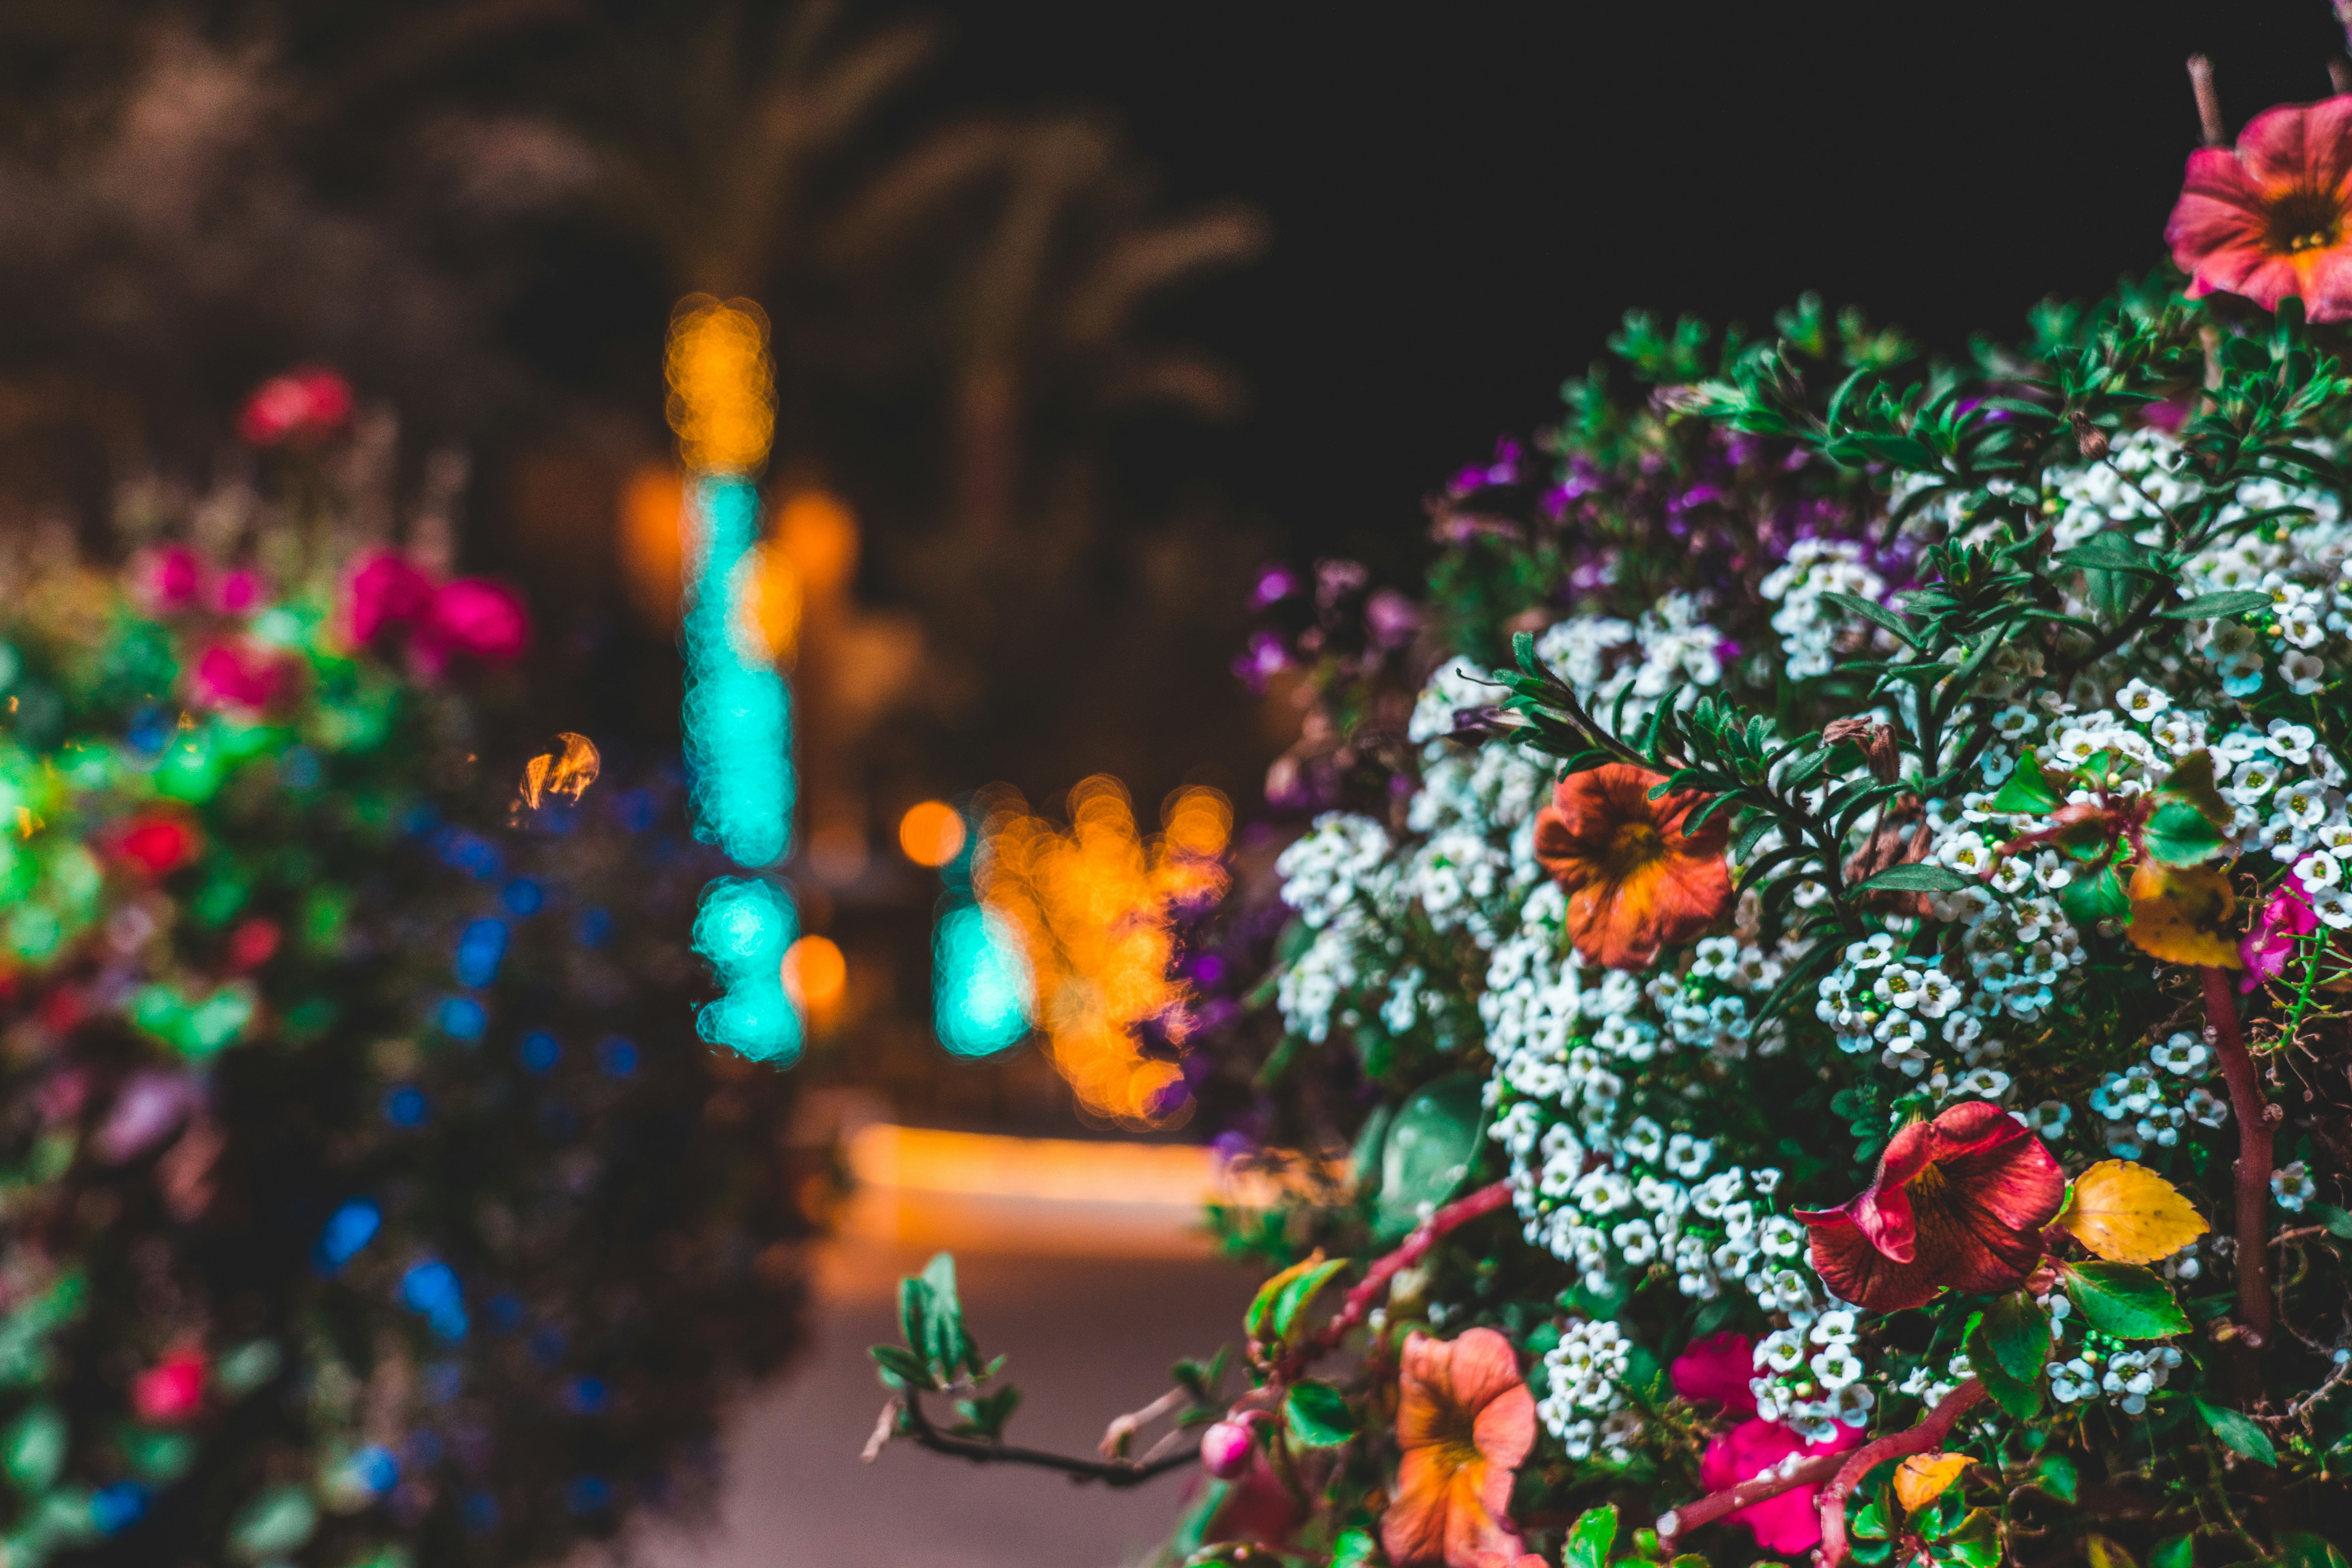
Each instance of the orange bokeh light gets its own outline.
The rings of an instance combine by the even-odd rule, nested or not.
[[[1189,1026],[1184,984],[1171,978],[1172,909],[1222,894],[1228,879],[1223,858],[1232,822],[1231,805],[1215,790],[1192,787],[1171,796],[1163,809],[1161,834],[1139,836],[1126,789],[1116,778],[1096,774],[1071,789],[1067,829],[1033,815],[1008,791],[987,814],[973,883],[979,899],[1019,932],[1035,988],[1037,1026],[1046,1034],[1054,1061],[1087,1111],[1132,1127],[1163,1125],[1181,1119],[1191,1110],[1177,1063],[1142,1055],[1136,1035],[1149,1022],[1180,1043]]]
[[[846,962],[839,945],[824,935],[809,934],[797,939],[787,950],[782,963],[782,984],[813,1023],[820,1022],[839,1005],[846,986]]]
[[[919,803],[903,814],[898,835],[902,850],[916,864],[935,868],[948,864],[962,850],[968,833],[962,815],[947,803],[933,800]]]

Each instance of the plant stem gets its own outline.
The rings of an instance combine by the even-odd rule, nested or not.
[[[1814,1559],[1820,1568],[1843,1568],[1849,1557],[1845,1519],[1845,1501],[1865,1476],[1881,1462],[1935,1450],[1961,1415],[1984,1397],[1985,1391],[1980,1381],[1972,1377],[1948,1394],[1918,1425],[1904,1432],[1879,1438],[1849,1455],[1818,1499],[1822,1541]]]
[[[2326,941],[2321,932],[2315,931],[2307,940],[2309,945],[2305,953],[2305,971],[2299,991],[2295,1005],[2282,1037],[2283,1043],[2291,1046],[2295,1039],[2300,1024],[2305,1013]]]
[[[1677,1537],[1712,1523],[1730,1514],[1802,1486],[1821,1484],[1832,1478],[1844,1460],[1843,1453],[1818,1456],[1785,1474],[1764,1475],[1710,1494],[1661,1516],[1654,1525],[1663,1547],[1671,1551]]]
[[[1349,1331],[1361,1323],[1397,1274],[1423,1257],[1438,1240],[1453,1229],[1507,1205],[1511,1195],[1508,1179],[1494,1183],[1435,1211],[1399,1247],[1372,1264],[1364,1279],[1349,1290],[1338,1312],[1286,1361],[1284,1373],[1286,1381],[1311,1360],[1338,1346]]]
[[[1078,1481],[1097,1480],[1114,1489],[1131,1487],[1194,1461],[1198,1457],[1197,1440],[1191,1447],[1146,1462],[1121,1459],[1094,1460],[942,1433],[932,1426],[920,1406],[919,1394],[909,1387],[903,1396],[908,1437],[923,1448],[978,1463],[1008,1463],[1062,1471]],[[869,1443],[866,1452],[868,1458],[879,1454],[880,1445]],[[885,1422],[891,1414],[886,1406]]]
[[[2269,1285],[2267,1228],[2273,1155],[2272,1108],[2263,1092],[2236,1016],[2228,973],[2218,966],[2202,966],[2205,1006],[2239,1128],[2240,1152],[2235,1165],[2235,1273],[2237,1284],[2237,1320],[2242,1337],[2255,1350],[2264,1347],[2273,1329],[2273,1306]]]

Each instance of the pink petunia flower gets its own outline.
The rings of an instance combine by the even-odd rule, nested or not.
[[[1714,1436],[1700,1459],[1700,1483],[1709,1492],[1720,1491],[1748,1480],[1796,1454],[1809,1458],[1848,1451],[1862,1443],[1860,1432],[1840,1424],[1833,1437],[1808,1445],[1790,1428],[1779,1423],[1752,1418]],[[1727,1520],[1748,1526],[1760,1549],[1774,1553],[1794,1553],[1812,1548],[1822,1540],[1815,1502],[1818,1487],[1800,1486],[1727,1516]]]
[[[189,698],[194,706],[212,710],[227,710],[255,716],[269,709],[289,692],[293,683],[294,670],[285,656],[267,648],[230,642],[213,644],[201,654],[188,675]]]
[[[2175,262],[2192,278],[2187,292],[2193,298],[2218,291],[2239,294],[2271,310],[2290,295],[2301,299],[2309,319],[2321,322],[2352,319],[2352,236],[2346,224],[2352,208],[2352,96],[2336,96],[2314,104],[2274,107],[2248,122],[2232,149],[2201,148],[2190,154],[2183,189],[2165,231]]]
[[[2241,941],[2241,954],[2246,969],[2239,988],[2250,994],[2265,983],[2281,975],[2294,952],[2297,940],[2317,930],[2318,921],[2314,905],[2297,878],[2290,876],[2282,882],[2263,906],[2253,928]]]
[[[520,596],[504,584],[480,578],[463,578],[443,584],[433,596],[412,650],[428,668],[437,668],[455,654],[493,665],[510,663],[528,650],[530,634],[529,616]]]
[[[1733,1331],[1725,1331],[1691,1342],[1673,1363],[1668,1372],[1675,1393],[1687,1401],[1713,1401],[1728,1413],[1753,1415],[1758,1405],[1750,1385],[1754,1375],[1754,1338]]]
[[[391,550],[376,550],[360,555],[346,584],[342,619],[353,644],[367,646],[388,629],[411,627],[422,620],[433,604],[436,585],[429,574],[404,556]]]
[[[200,1410],[209,1375],[208,1361],[199,1351],[183,1350],[171,1352],[152,1368],[137,1375],[131,1389],[133,1410],[143,1420],[158,1423],[175,1423],[188,1419]]]
[[[173,544],[142,551],[132,561],[130,573],[132,596],[150,614],[167,614],[189,609],[197,604],[205,584],[206,567],[203,556],[187,545]]]

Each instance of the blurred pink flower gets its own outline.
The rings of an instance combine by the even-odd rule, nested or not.
[[[282,654],[267,648],[223,641],[206,648],[188,674],[190,701],[199,708],[256,715],[267,710],[289,691],[293,679],[293,667]]]
[[[189,546],[174,544],[142,551],[133,560],[130,574],[134,598],[152,615],[186,610],[197,604],[207,571],[203,557]]]
[[[428,668],[436,668],[453,653],[493,664],[507,664],[520,657],[529,647],[530,630],[528,613],[520,595],[503,584],[485,579],[465,578],[444,583],[434,595],[413,651]]]
[[[266,593],[265,584],[259,574],[250,569],[239,569],[222,574],[214,584],[210,596],[211,605],[218,613],[236,616],[249,616],[260,606]]]
[[[1810,1457],[1844,1452],[1861,1444],[1861,1433],[1841,1424],[1835,1436],[1821,1443],[1805,1444],[1791,1428],[1778,1423],[1751,1418],[1713,1437],[1700,1460],[1700,1484],[1710,1492],[1720,1491],[1750,1479],[1792,1455]],[[1727,1520],[1748,1526],[1761,1551],[1791,1554],[1811,1548],[1822,1540],[1814,1500],[1819,1488],[1803,1485],[1728,1515]]]
[[[2246,971],[2239,984],[2242,992],[2251,994],[2265,983],[2281,975],[2295,949],[2296,940],[2313,933],[2319,924],[2315,907],[2296,877],[2292,874],[2282,882],[2263,906],[2252,930],[2241,940],[2241,953]]]
[[[184,1073],[146,1070],[132,1074],[117,1091],[113,1104],[92,1142],[98,1155],[109,1164],[121,1164],[147,1152],[182,1124],[198,1101],[199,1092],[194,1079]]]
[[[181,1422],[196,1414],[201,1407],[210,1369],[201,1351],[183,1350],[171,1352],[153,1367],[137,1375],[132,1384],[131,1401],[134,1411],[143,1420],[161,1423]]]
[[[350,421],[355,405],[351,384],[337,372],[320,367],[305,367],[272,378],[255,389],[240,414],[237,426],[239,437],[252,446],[265,447],[294,442],[313,443],[339,434]]]
[[[436,588],[432,576],[413,562],[393,550],[376,550],[359,556],[346,585],[344,621],[352,642],[362,646],[373,643],[386,628],[410,626],[424,618],[433,603]]]
[[[1757,1407],[1750,1384],[1755,1375],[1753,1359],[1754,1339],[1734,1331],[1725,1331],[1691,1342],[1671,1365],[1670,1376],[1675,1393],[1685,1400],[1716,1402],[1728,1414],[1753,1415]]]

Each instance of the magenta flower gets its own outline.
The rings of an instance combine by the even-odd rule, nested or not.
[[[1743,1483],[1796,1454],[1809,1458],[1843,1452],[1861,1444],[1861,1433],[1841,1424],[1834,1436],[1820,1443],[1807,1444],[1786,1425],[1752,1418],[1712,1437],[1700,1460],[1700,1484],[1710,1493]],[[1786,1554],[1805,1552],[1821,1542],[1815,1487],[1803,1485],[1729,1514],[1726,1520],[1748,1526],[1763,1552]]]
[[[347,584],[343,619],[353,644],[371,645],[385,629],[409,627],[422,619],[432,604],[436,587],[432,577],[419,566],[396,552],[378,550],[361,555]]]
[[[1668,1373],[1675,1394],[1692,1402],[1712,1401],[1730,1414],[1753,1415],[1758,1407],[1750,1384],[1754,1375],[1754,1338],[1728,1331],[1691,1342],[1673,1363]]]
[[[2352,212],[2352,96],[2338,96],[2313,104],[2275,107],[2245,125],[2233,149],[2203,148],[2190,153],[2184,187],[2165,231],[2176,264],[2191,275],[2190,298],[2220,290],[2239,294],[2271,310],[2290,295],[2303,300],[2309,320],[2325,321],[2352,319],[2352,233],[2347,233],[2347,212]]]
[[[174,544],[141,552],[132,563],[131,575],[134,597],[152,614],[166,614],[187,609],[196,605],[205,583],[205,564],[200,553],[188,546]]]
[[[412,646],[413,656],[427,669],[437,670],[455,654],[494,665],[510,663],[528,650],[530,633],[528,613],[520,595],[507,586],[486,579],[467,578],[446,582],[435,594]]]
[[[256,716],[271,707],[290,691],[294,673],[288,660],[276,651],[249,645],[224,642],[206,647],[188,674],[188,686],[191,703],[199,708]]]
[[[2261,910],[2253,929],[2241,940],[2241,953],[2246,971],[2239,984],[2242,993],[2252,993],[2266,982],[2281,975],[2295,949],[2296,941],[2317,930],[2318,921],[2315,908],[2297,878],[2291,875],[2279,885]]]
[[[257,447],[319,442],[340,433],[350,421],[355,402],[350,384],[337,372],[320,367],[306,367],[269,379],[252,394],[240,414],[236,429],[242,440]]]
[[[214,584],[210,596],[212,607],[220,614],[241,617],[250,616],[260,607],[266,594],[265,582],[257,572],[248,569],[239,569],[223,574]]]

